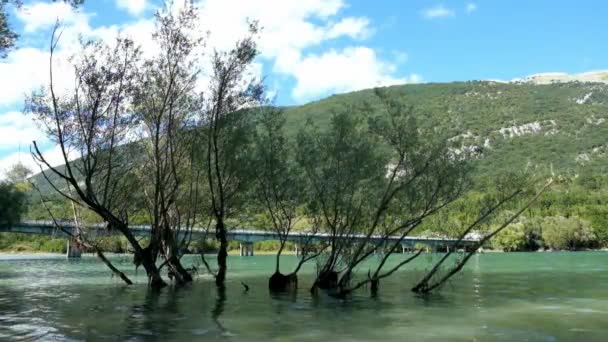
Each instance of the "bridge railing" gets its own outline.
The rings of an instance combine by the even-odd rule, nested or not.
[[[58,228],[54,221],[24,221],[12,227],[0,226],[0,231],[9,232],[17,232],[33,234],[55,235],[59,234],[66,235],[61,229],[70,230],[76,228],[72,221],[56,221],[62,229]],[[354,234],[340,238],[359,240],[370,240],[374,242],[385,240],[388,242],[400,242],[409,244],[418,243],[426,243],[435,245],[455,243],[459,240],[445,237],[410,236],[410,237],[375,235],[368,238],[365,234]],[[231,240],[245,242],[252,242],[270,240],[279,240],[280,235],[272,230],[254,230],[238,228],[228,231],[228,237]],[[286,239],[293,242],[301,242],[307,239],[311,239],[316,242],[323,241],[327,241],[332,239],[332,234],[307,231],[291,231]],[[85,229],[92,231],[94,237],[103,237],[117,234],[117,232],[109,231],[106,224],[101,223],[97,224],[87,224]],[[201,238],[211,235],[208,230],[204,228],[197,227],[190,230],[184,229],[180,234],[192,234],[193,238]],[[133,225],[129,227],[136,235],[143,236],[148,235],[151,229],[149,225]],[[470,236],[460,242],[464,245],[470,245],[478,242],[480,237]]]

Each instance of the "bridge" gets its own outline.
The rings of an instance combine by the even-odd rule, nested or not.
[[[72,223],[63,221],[58,223],[60,227],[51,221],[28,221],[10,225],[0,225],[0,232],[9,233],[18,233],[44,235],[56,237],[66,237],[67,241],[67,257],[79,257],[81,253],[78,246],[70,239],[77,232],[77,227]],[[418,244],[424,244],[431,249],[457,247],[465,248],[474,246],[480,241],[475,237],[466,238],[458,244],[458,239],[423,237],[406,237],[373,235],[368,240],[364,234],[356,234],[347,237],[356,241],[367,240],[374,243],[384,242],[389,243],[401,243],[403,254]],[[274,231],[260,230],[234,229],[228,231],[227,236],[228,240],[240,242],[240,256],[253,256],[253,243],[261,241],[280,240],[280,235]],[[330,240],[332,235],[325,233],[316,233],[293,231],[287,236],[286,240],[295,243],[297,255],[299,251],[298,246],[308,242],[316,243]],[[85,229],[89,237],[93,238],[120,235],[120,231],[109,231],[104,224],[87,225]],[[180,232],[180,237],[189,236],[194,240],[214,236],[205,229],[195,228],[194,229]],[[135,236],[150,236],[151,226],[142,225],[133,225],[128,227]]]

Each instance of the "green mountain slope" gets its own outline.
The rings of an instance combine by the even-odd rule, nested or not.
[[[506,169],[521,168],[531,165],[552,168],[555,173],[576,174],[582,167],[595,173],[608,173],[608,85],[600,83],[585,83],[579,82],[548,84],[481,82],[463,82],[446,84],[426,84],[395,86],[386,89],[390,96],[412,106],[422,123],[439,126],[464,145],[479,152],[478,173],[491,175]],[[309,119],[321,128],[327,125],[332,112],[344,110],[357,111],[366,103],[378,103],[372,89],[332,96],[326,99],[286,110],[288,130],[293,134]]]
[[[385,89],[390,98],[398,100],[411,107],[422,125],[438,127],[463,147],[476,152],[474,163],[477,177],[493,177],[503,172],[532,167],[564,176],[537,203],[524,213],[525,218],[512,235],[498,237],[498,248],[509,250],[525,250],[548,244],[543,241],[545,233],[550,234],[555,222],[569,218],[571,227],[591,227],[595,238],[579,246],[608,246],[608,139],[608,84],[575,82],[546,84],[481,82],[463,82],[446,84],[427,84],[396,86]],[[332,113],[346,111],[359,115],[381,115],[382,109],[374,91],[370,89],[331,97],[304,105],[285,109],[288,134],[293,138],[309,119],[321,129],[328,126]],[[442,228],[441,234],[453,234],[449,227],[462,227],[471,217],[470,212],[477,214],[476,208],[470,207],[483,189],[476,189],[465,195],[462,200],[436,222],[430,222],[430,226]],[[40,174],[32,177],[47,198],[60,200],[48,202],[59,217],[71,218],[71,209],[53,190]],[[48,214],[39,203],[40,198],[33,193],[28,219],[48,219]],[[579,218],[585,221],[579,225]]]
[[[588,83],[578,82],[547,84],[483,82],[482,81],[453,83],[404,85],[385,88],[388,95],[411,107],[418,116],[420,123],[440,127],[465,147],[479,152],[476,162],[478,174],[492,176],[505,170],[511,170],[528,166],[539,166],[560,174],[573,176],[583,170],[599,175],[608,174],[608,85],[601,83]],[[380,104],[372,89],[330,96],[325,99],[300,106],[285,108],[286,126],[289,134],[293,136],[310,120],[321,129],[328,125],[332,112],[349,111],[355,114],[362,112],[376,114],[374,110],[365,109]],[[45,194],[53,191],[40,174],[32,177]],[[57,177],[52,174],[48,174],[53,180]]]

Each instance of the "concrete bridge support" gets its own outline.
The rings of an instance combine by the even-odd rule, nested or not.
[[[402,253],[405,254],[411,252],[415,251],[414,250],[413,248],[406,245],[402,245]]]
[[[67,241],[66,256],[68,259],[77,258],[81,258],[82,250],[80,245],[73,239],[70,239]]]
[[[240,256],[254,256],[254,249],[253,242],[241,242],[240,245]]]
[[[294,243],[295,253],[297,257],[302,257],[304,255],[304,251],[302,246],[301,245],[296,243],[295,245]]]

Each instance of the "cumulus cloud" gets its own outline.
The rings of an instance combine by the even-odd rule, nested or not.
[[[9,113],[0,114],[0,150],[13,147],[17,145],[27,150],[30,144],[34,140],[43,140],[45,139],[44,135],[34,123],[31,118],[19,112],[7,112]]]
[[[247,31],[247,20],[258,20],[264,29],[260,38],[260,49],[263,56],[268,57],[275,57],[285,51],[293,49],[299,50],[319,44],[325,40],[337,38],[341,36],[361,37],[369,33],[369,22],[366,18],[356,17],[345,17],[337,22],[331,21],[345,6],[344,0],[312,0],[308,1],[290,0],[263,0],[255,1],[233,0],[203,0],[198,3],[202,12],[200,23],[201,28],[210,32],[209,45],[220,49],[230,48],[236,40],[242,38]]]
[[[82,24],[88,22],[88,16],[76,10],[71,6],[63,2],[55,2],[51,3],[41,2],[25,5],[15,14],[17,18],[24,23],[24,27],[25,33],[32,33],[49,27],[53,25],[58,21],[68,25]]]
[[[195,3],[201,8],[200,25],[201,32],[209,31],[210,35],[207,42],[208,47],[223,50],[232,48],[235,41],[245,36],[249,20],[258,20],[263,28],[259,41],[261,58],[269,62],[273,69],[289,77],[293,77],[298,85],[298,89],[293,91],[293,95],[308,93],[303,89],[309,82],[301,78],[306,76],[298,71],[310,67],[307,63],[313,57],[301,58],[307,49],[319,46],[326,41],[345,38],[363,41],[372,35],[374,31],[368,18],[357,16],[340,16],[340,12],[347,6],[344,0],[260,0],[255,2],[246,0],[201,0]],[[154,28],[153,18],[145,18],[120,25],[104,26],[93,28],[89,26],[89,15],[79,12],[61,2],[51,4],[37,3],[24,10],[19,17],[31,31],[53,24],[55,20],[48,20],[49,16],[41,15],[46,12],[55,13],[63,19],[65,25],[62,36],[61,47],[66,57],[77,49],[79,36],[101,38],[110,43],[119,32],[131,37],[142,46],[144,54],[152,54],[157,50],[150,35]],[[28,47],[12,54],[10,58],[0,63],[0,72],[6,71],[10,79],[16,79],[19,75],[23,75],[16,86],[0,85],[0,98],[0,105],[17,101],[25,93],[46,82],[46,69],[48,53]],[[368,70],[378,70],[378,74],[372,79],[401,79],[390,75],[397,72],[395,67],[387,68],[387,62],[381,60],[374,54],[374,58],[368,58],[365,63],[379,63],[372,68],[368,66]],[[116,5],[135,13],[142,11],[149,5],[146,1],[132,1],[116,0]],[[325,77],[332,78],[343,78],[319,73],[320,81]],[[262,68],[257,66],[251,70],[262,76]],[[396,63],[400,63],[405,60],[404,53],[397,58]],[[356,75],[352,75],[355,85],[361,78]],[[332,92],[347,88],[341,87],[332,87]],[[362,55],[358,55],[357,63],[362,63]],[[324,55],[328,58],[335,52],[328,52]],[[326,83],[335,83],[334,79]],[[300,67],[297,63],[305,63]]]
[[[29,151],[29,146],[23,150],[10,154],[0,159],[0,180],[4,179],[6,171],[7,171],[13,166],[19,162],[31,170],[35,173],[40,172],[41,166],[36,163]],[[47,161],[52,166],[57,166],[65,164],[61,150],[58,146],[54,146],[43,151],[43,155]],[[78,156],[73,153],[68,156],[69,161],[76,159]],[[48,169],[43,165],[42,170]]]
[[[398,74],[397,65],[407,60],[407,54],[399,51],[390,52],[387,60],[365,44],[365,40],[373,35],[374,29],[370,20],[362,16],[346,16],[341,13],[347,6],[345,0],[261,0],[257,1],[241,0],[200,0],[195,3],[201,8],[200,25],[201,32],[210,31],[207,47],[222,50],[233,48],[235,41],[246,36],[249,20],[258,20],[262,26],[262,33],[259,38],[260,60],[250,70],[252,75],[263,76],[262,61],[275,72],[294,81],[295,87],[289,90],[294,100],[300,102],[320,97],[332,93],[344,92],[377,86],[421,81],[420,77],[414,74],[408,76]],[[154,29],[154,20],[150,15],[116,25],[91,27],[90,18],[96,14],[83,12],[84,8],[77,10],[61,2],[37,2],[22,8],[16,16],[24,25],[23,42],[28,41],[28,34],[35,34],[53,25],[58,17],[63,22],[62,35],[55,66],[58,88],[64,89],[72,86],[73,72],[66,59],[78,49],[80,35],[86,38],[99,38],[111,43],[119,33],[129,36],[142,46],[144,55],[156,53],[157,49],[151,35]],[[0,82],[0,108],[17,108],[22,105],[24,95],[48,83],[48,52],[45,48],[23,47],[12,52],[7,59],[0,60],[0,74],[5,82]],[[3,135],[12,131],[23,131],[28,143],[32,137],[41,138],[33,126],[23,126],[17,130],[14,125],[26,125],[22,122],[8,124],[7,119],[0,122]],[[134,14],[140,14],[152,6],[148,1],[116,1],[116,5]],[[326,49],[327,41],[340,40],[342,46],[352,46],[339,49]],[[430,16],[450,15],[451,11],[441,7],[430,12]],[[3,141],[0,145],[10,142],[10,136]],[[16,118],[14,112],[5,118]]]
[[[147,1],[145,0],[116,0],[116,6],[121,9],[127,10],[130,14],[134,15],[138,15],[142,13],[148,6]]]
[[[422,12],[423,17],[424,17],[428,19],[432,19],[450,17],[455,15],[454,11],[448,8],[447,8],[443,5],[438,5],[433,7],[425,9]]]
[[[477,6],[476,4],[471,2],[466,4],[465,10],[467,14],[470,14],[477,10]]]
[[[372,31],[370,28],[370,23],[367,18],[353,17],[349,17],[341,20],[341,21],[330,27],[326,35],[326,37],[330,39],[342,36],[348,36],[355,39],[364,39],[371,35]]]
[[[64,164],[64,160],[59,146],[54,145],[47,139],[45,135],[34,122],[31,117],[19,112],[12,111],[6,113],[0,114],[0,152],[7,151],[11,151],[7,154],[3,155],[0,159],[0,181],[4,178],[6,171],[19,162],[24,165],[34,172],[38,172],[40,168],[31,155],[30,150],[33,141],[36,141],[46,159],[52,166],[56,166]],[[69,160],[73,160],[77,158],[78,154],[74,152],[69,152]],[[44,165],[42,169],[47,169]]]
[[[144,55],[154,53],[156,46],[150,37],[154,29],[154,22],[152,18],[143,19],[118,25],[91,27],[89,23],[90,14],[82,13],[61,1],[54,3],[36,3],[25,6],[17,12],[17,18],[23,22],[25,29],[25,39],[30,34],[46,29],[55,24],[58,17],[61,22],[61,36],[54,60],[54,79],[57,90],[62,92],[73,85],[73,70],[68,58],[79,50],[81,36],[85,38],[101,39],[110,44],[114,42],[119,34],[130,37],[141,45]],[[11,80],[8,82],[0,82],[0,108],[16,104],[21,105],[24,96],[41,87],[48,85],[49,54],[47,44],[43,44],[44,48],[31,47],[23,47],[11,52],[7,58],[0,61],[0,74],[3,80]],[[45,12],[52,13],[48,16]]]
[[[48,52],[34,48],[22,48],[11,53],[7,59],[0,62],[0,74],[3,80],[0,84],[0,106],[14,104],[23,101],[24,96],[32,91],[41,87],[48,83],[48,69],[49,57]],[[73,79],[73,74],[72,69],[67,61],[68,55],[61,53],[54,62],[55,74],[55,82],[59,91],[70,86]]]
[[[352,47],[340,50],[330,50],[316,54],[306,54],[307,49],[319,46],[328,41],[336,39],[353,39],[362,41],[370,37],[374,31],[368,18],[351,16],[340,17],[340,11],[347,7],[343,0],[319,0],[309,1],[287,0],[261,0],[256,2],[237,0],[204,0],[200,2],[202,11],[201,26],[212,31],[208,45],[221,48],[244,36],[247,26],[247,18],[259,20],[264,28],[259,42],[261,57],[271,62],[273,71],[294,79],[297,86],[291,91],[292,98],[299,102],[325,95],[329,92],[337,93],[384,85],[421,81],[419,76],[398,77],[396,65],[378,57],[375,51],[365,46]],[[406,62],[407,53],[395,54],[396,63]]]
[[[399,84],[421,82],[420,76],[413,74],[407,77],[393,77],[397,67],[391,63],[379,59],[374,50],[367,47],[360,46],[356,47],[350,47],[340,50],[333,50],[317,55],[309,55],[296,61],[289,66],[291,69],[282,71],[292,73],[297,80],[292,95],[299,100],[306,100],[329,92],[338,93],[358,90],[372,87]]]

